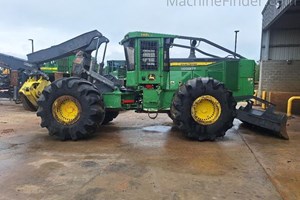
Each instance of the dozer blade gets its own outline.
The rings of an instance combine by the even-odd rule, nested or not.
[[[251,97],[267,105],[267,109],[264,111],[256,109],[253,109],[253,101],[249,100],[248,99],[247,104],[245,107],[241,106],[237,111],[237,117],[235,117],[245,123],[258,127],[271,131],[271,132],[280,137],[287,140],[289,139],[289,137],[286,130],[287,116],[284,114],[276,114],[274,111],[275,105],[269,102],[256,97]]]

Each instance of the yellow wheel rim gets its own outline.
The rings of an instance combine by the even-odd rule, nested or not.
[[[81,108],[80,104],[77,99],[73,98],[75,97],[65,95],[60,97],[55,100],[52,106],[52,113],[55,119],[60,123],[66,125],[71,125],[77,122],[80,117]]]
[[[209,95],[205,95],[196,99],[193,103],[191,109],[191,114],[194,120],[198,123],[202,125],[210,125],[216,122],[219,118],[221,114],[221,106],[218,100],[215,98]]]

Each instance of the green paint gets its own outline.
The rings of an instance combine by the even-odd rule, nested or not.
[[[180,85],[186,83],[188,80],[199,77],[211,77],[224,83],[226,87],[232,91],[237,101],[245,100],[241,96],[253,95],[254,91],[254,79],[255,61],[246,59],[234,60],[226,60],[205,64],[197,63],[185,60],[182,64],[178,63],[171,65],[167,58],[168,50],[167,42],[176,38],[176,35],[159,34],[142,32],[133,32],[127,34],[121,43],[125,48],[127,64],[126,83],[125,87],[131,89],[125,92],[117,89],[113,92],[103,94],[106,107],[110,109],[122,109],[129,110],[133,109],[139,112],[165,112],[169,110],[174,94]],[[131,100],[135,102],[131,104],[123,104],[124,100]],[[151,46],[151,48],[142,48],[146,44]]]

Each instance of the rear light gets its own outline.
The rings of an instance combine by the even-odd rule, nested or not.
[[[146,87],[145,88],[149,89],[153,89],[153,85],[148,84],[144,86]]]
[[[132,99],[128,100],[122,100],[122,104],[131,104],[135,103],[135,100],[130,100]]]

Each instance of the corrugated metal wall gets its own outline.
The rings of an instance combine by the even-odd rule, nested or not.
[[[261,52],[261,60],[264,61],[269,60],[269,52],[270,32],[268,29],[267,31],[263,31],[262,34]]]
[[[300,0],[269,0],[264,9],[262,13],[263,15],[262,33],[261,56],[261,60],[265,61],[268,60],[300,60],[300,20],[299,22],[300,14]],[[281,2],[281,7],[276,7],[276,2]]]
[[[268,58],[270,59],[268,60],[300,60],[300,30],[272,30],[270,33],[269,54]]]

